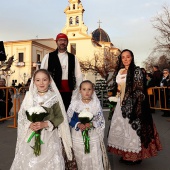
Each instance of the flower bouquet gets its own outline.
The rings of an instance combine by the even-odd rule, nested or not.
[[[93,118],[93,114],[92,113],[87,111],[88,110],[83,110],[78,116],[79,121],[83,124],[90,123]],[[88,134],[89,129],[84,129],[86,130],[82,131],[83,141],[85,146],[84,150],[85,154],[88,153],[90,153],[90,142],[89,144],[90,138]]]
[[[36,107],[31,107],[30,109],[26,110],[27,119],[32,122],[34,123],[35,122],[39,122],[43,121],[43,120],[48,114],[44,108],[40,106]],[[43,144],[43,143],[41,139],[41,130],[36,131],[32,132],[32,133],[28,139],[27,142],[28,144],[34,136],[35,138],[35,144],[36,145],[32,146],[32,148],[34,151],[35,156],[39,156],[41,153],[41,144]]]
[[[111,120],[114,112],[114,109],[116,106],[118,99],[117,97],[112,97],[114,96],[108,98],[109,102],[109,104],[108,104],[110,109],[109,114],[108,120]]]

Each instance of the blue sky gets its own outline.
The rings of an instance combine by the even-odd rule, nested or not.
[[[142,66],[142,62],[148,57],[152,50],[155,44],[154,36],[159,34],[153,29],[151,21],[153,18],[155,16],[162,11],[162,6],[166,4],[166,5],[170,5],[167,0],[100,0],[81,0],[82,3],[85,10],[84,15],[84,22],[88,29],[88,34],[98,28],[98,22],[100,18],[101,22],[101,28],[105,30],[108,34],[113,44],[117,47],[121,49],[125,49],[126,48],[130,49],[134,52],[136,64]],[[66,16],[64,10],[67,6],[69,4],[68,0],[4,0],[0,0],[1,4],[0,17],[0,41],[9,41],[20,40],[35,39],[38,34],[38,38],[55,38],[65,25],[66,20]]]

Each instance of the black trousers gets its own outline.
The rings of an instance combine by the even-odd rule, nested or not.
[[[66,113],[67,111],[71,101],[72,93],[73,92],[60,92],[62,99],[65,107]]]
[[[0,117],[6,117],[6,102],[2,101],[0,101]],[[8,103],[8,111],[7,116],[9,116],[9,113],[13,105],[13,104],[10,100]]]

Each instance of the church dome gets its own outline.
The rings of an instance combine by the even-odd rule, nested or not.
[[[107,42],[111,42],[110,39],[109,35],[102,29],[99,27],[99,28],[95,30],[92,32],[92,36],[95,41],[102,41]]]

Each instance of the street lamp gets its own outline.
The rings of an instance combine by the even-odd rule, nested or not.
[[[26,79],[29,75],[30,74],[24,73],[22,74],[24,75],[20,75],[21,79],[24,81],[24,85],[25,85]]]
[[[37,61],[36,65],[37,64],[36,70],[40,69],[41,63],[40,61]]]

